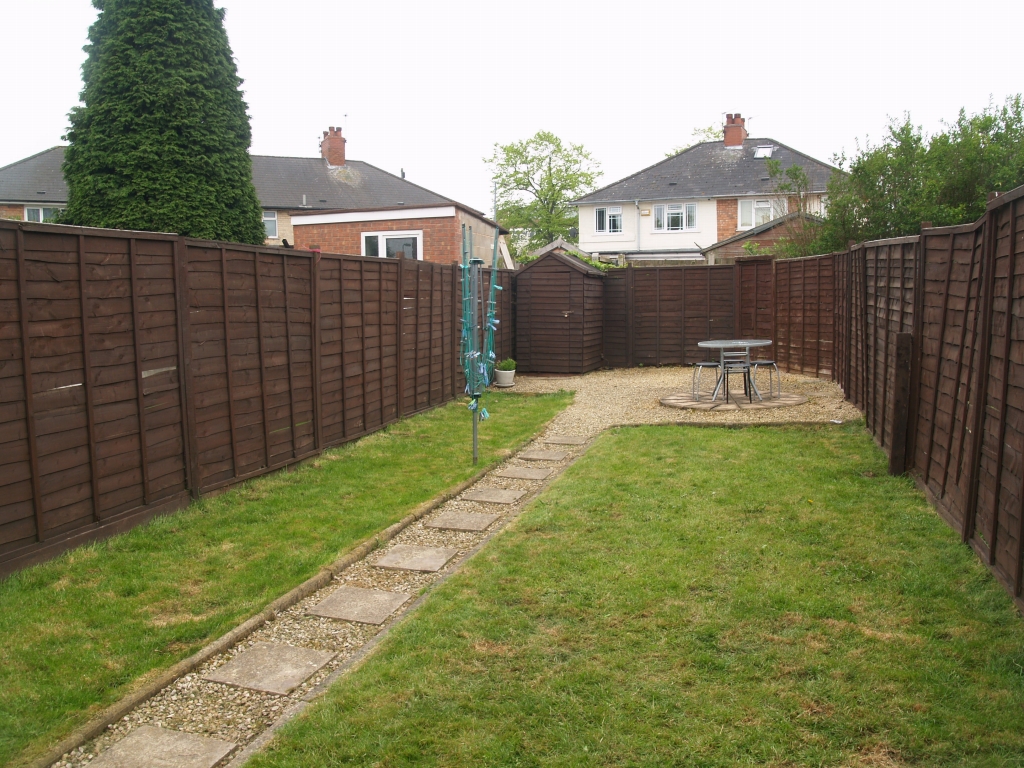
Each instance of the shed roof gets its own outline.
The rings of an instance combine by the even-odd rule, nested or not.
[[[779,161],[784,170],[794,165],[801,165],[810,180],[810,193],[825,192],[830,177],[837,169],[769,138],[747,138],[741,146],[726,147],[722,141],[700,143],[681,152],[574,201],[576,205],[609,202],[620,202],[725,197],[765,194],[771,191],[765,159],[753,156],[759,147],[772,147],[771,159]]]
[[[565,253],[559,253],[552,251],[530,262],[518,272],[517,277],[521,275],[530,269],[550,260],[556,260],[573,269],[584,273],[604,277],[603,271],[585,262],[573,255]]]

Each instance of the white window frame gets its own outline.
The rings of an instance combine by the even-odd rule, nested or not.
[[[43,215],[43,211],[48,209],[52,211],[60,212],[64,210],[63,208],[51,205],[26,205],[24,209],[24,221],[29,222],[29,210],[35,210],[39,211],[39,221],[34,223],[45,223],[45,218]]]
[[[674,232],[695,231],[699,230],[698,205],[695,201],[686,203],[675,203],[655,206],[655,232]],[[678,216],[681,226],[671,226],[669,223],[670,217]],[[660,220],[661,226],[657,226]],[[690,220],[692,217],[692,225]]]
[[[623,219],[622,206],[610,206],[608,209],[607,220],[608,234],[621,234],[623,231]],[[613,217],[617,223],[617,228],[613,228]]]
[[[423,230],[392,231],[388,231],[368,231],[360,233],[360,254],[363,256],[369,256],[366,252],[366,238],[373,236],[378,237],[378,258],[386,259],[386,238],[391,237],[414,237],[417,241],[417,261],[424,261],[423,236]]]
[[[623,233],[623,219],[622,206],[602,206],[595,208],[594,215],[594,221],[595,233],[600,234],[615,235]],[[617,228],[613,229],[613,218],[617,223]],[[602,216],[604,225],[602,229],[601,222]]]
[[[774,147],[773,145],[760,145],[755,147],[754,154],[754,159],[770,159],[773,153]]]
[[[266,235],[266,239],[280,239],[280,235],[278,215],[278,211],[263,210],[263,219]],[[274,230],[274,234],[270,235],[267,223],[273,221]]]
[[[786,211],[769,198],[747,198],[738,200],[737,221],[737,230],[747,230],[768,222],[785,215]],[[758,210],[768,209],[768,220],[758,223],[757,218]],[[744,223],[744,205],[749,206],[749,223]]]

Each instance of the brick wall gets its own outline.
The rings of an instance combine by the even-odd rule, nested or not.
[[[383,221],[319,224],[303,225],[300,217],[292,220],[296,248],[308,248],[317,247],[325,252],[358,255],[362,253],[361,236],[362,232],[376,232],[422,230],[423,234],[423,260],[440,263],[456,263],[460,261],[461,245],[461,231],[456,217],[393,220]]]
[[[0,218],[5,219],[23,220],[24,215],[24,205],[4,205],[0,204]]]
[[[716,242],[726,239],[733,236],[737,233],[738,219],[738,202],[736,198],[729,199],[717,199],[716,203],[717,217],[717,235]]]

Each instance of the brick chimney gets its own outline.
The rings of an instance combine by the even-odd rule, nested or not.
[[[742,146],[748,135],[745,127],[745,120],[739,113],[726,115],[726,123],[724,129],[724,147]]]
[[[345,147],[346,139],[342,137],[341,128],[330,127],[328,131],[323,131],[323,138],[320,145],[321,153],[322,157],[327,160],[329,166],[341,166],[345,165]]]

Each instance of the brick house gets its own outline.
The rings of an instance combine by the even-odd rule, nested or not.
[[[773,246],[781,239],[793,237],[795,231],[802,228],[806,223],[821,223],[819,217],[797,211],[768,221],[748,230],[744,230],[711,246],[703,252],[709,264],[727,264],[734,263],[736,259],[752,255],[743,247],[748,243],[754,243],[762,255],[773,255]]]
[[[11,164],[0,169],[0,218],[40,222],[48,220],[67,204],[67,191],[61,170],[63,159],[63,147],[57,146]]]
[[[461,261],[461,225],[473,228],[474,252],[490,264],[496,224],[478,211],[426,189],[362,161],[347,160],[341,129],[330,127],[320,143],[320,157],[305,158],[252,155],[253,181],[262,209],[268,245],[281,245],[368,256],[397,257],[445,263]],[[67,189],[60,169],[65,147],[57,146],[0,169],[0,217],[42,222],[67,204]],[[502,267],[514,268],[503,237],[498,236]]]
[[[579,247],[595,256],[651,263],[678,262],[705,263],[714,246],[784,216],[798,208],[791,199],[773,195],[766,165],[768,158],[779,161],[783,170],[797,164],[803,168],[811,184],[806,199],[806,212],[823,214],[828,180],[837,169],[769,138],[749,138],[741,114],[728,114],[721,141],[700,143],[575,201],[579,214]]]

